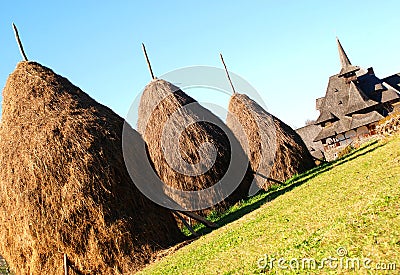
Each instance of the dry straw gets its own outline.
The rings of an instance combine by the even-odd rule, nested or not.
[[[222,55],[220,52],[220,58],[233,91],[228,108],[227,124],[238,139],[249,157],[251,167],[255,174],[255,179],[258,186],[264,189],[268,189],[272,184],[282,182],[297,174],[304,172],[315,166],[313,159],[302,139],[291,127],[287,125],[277,118],[270,114],[257,103],[246,95],[240,94],[236,92]]]
[[[236,175],[230,184],[237,182],[239,186],[233,194],[214,208],[221,209],[247,196],[252,177],[251,173],[248,169],[248,160],[235,137],[227,126],[217,117],[177,87],[167,81],[159,79],[154,79],[144,89],[139,105],[138,130],[142,135],[148,146],[149,156],[158,175],[164,183],[179,190],[190,191],[198,191],[213,186],[222,179],[228,169],[232,157],[245,159],[245,170],[243,174]],[[231,155],[231,141],[236,148],[240,148],[240,152],[234,156]],[[186,203],[181,198],[168,193],[173,199],[182,205]],[[212,202],[212,196],[208,197],[199,197],[198,200]],[[187,170],[188,164],[192,167]],[[205,165],[198,165],[200,163]]]
[[[289,126],[267,112],[258,104],[246,95],[235,93],[230,100],[228,110],[227,125],[230,127],[244,147],[248,148],[248,154],[253,171],[260,171],[260,167],[265,167],[261,170],[267,171],[265,176],[263,172],[256,176],[257,180],[264,189],[268,189],[269,186],[277,181],[283,182],[294,175],[308,170],[315,166],[313,159],[300,136]],[[242,137],[238,130],[239,126],[243,128],[246,136]],[[243,143],[247,138],[248,144]],[[271,178],[266,180],[264,178]]]
[[[68,256],[70,274],[128,274],[138,270],[148,263],[155,252],[181,240],[182,236],[171,213],[151,202],[138,191],[127,172],[122,154],[121,136],[124,120],[108,108],[98,103],[67,80],[45,67],[33,62],[21,62],[9,77],[3,91],[2,120],[0,128],[0,214],[0,252],[17,274],[63,274],[63,253]],[[140,135],[131,128],[131,157],[140,162],[146,153],[134,147],[144,148]]]

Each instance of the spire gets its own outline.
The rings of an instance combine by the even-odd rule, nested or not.
[[[340,60],[342,68],[345,68],[351,65],[351,63],[349,59],[340,42],[338,38],[339,37],[336,37],[338,49]]]
[[[352,73],[359,70],[360,68],[357,66],[353,66],[350,61],[339,40],[338,37],[336,37],[339,55],[340,60],[341,64],[341,70],[339,76],[342,76],[346,74]]]

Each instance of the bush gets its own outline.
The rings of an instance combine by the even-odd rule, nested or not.
[[[356,149],[356,147],[352,144],[350,144],[348,145],[339,152],[338,153],[338,158],[341,158],[346,155],[350,153]]]

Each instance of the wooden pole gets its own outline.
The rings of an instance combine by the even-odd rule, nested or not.
[[[13,22],[12,24],[17,43],[19,47],[20,52],[24,60],[24,61],[28,61],[28,59],[24,51],[23,46],[18,33],[18,30],[15,24]]]
[[[211,228],[217,228],[219,227],[216,223],[212,222],[201,216],[196,214],[196,213],[184,211],[179,211],[180,213],[196,220],[200,222],[206,226],[206,227]]]
[[[155,79],[155,77],[153,73],[149,59],[147,53],[144,43],[142,43],[142,48],[146,59],[146,63],[147,62],[150,73],[153,80]]]
[[[222,55],[220,52],[220,57],[225,69],[225,71],[226,73],[231,86],[234,94],[236,93],[234,86],[232,82],[228,71]]]
[[[64,254],[64,275],[68,275],[68,263],[67,254]]]
[[[257,172],[253,172],[253,174],[257,175],[265,179],[281,185],[284,185],[284,183],[280,181],[266,176],[262,174]]]
[[[182,222],[193,235],[197,237],[199,236],[194,230],[188,223],[177,211],[173,210],[172,211]]]

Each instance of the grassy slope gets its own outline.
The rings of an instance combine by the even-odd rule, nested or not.
[[[314,257],[317,261],[329,256],[337,257],[336,251],[339,246],[346,247],[349,257],[369,257],[373,262],[369,265],[374,267],[377,262],[397,262],[397,272],[400,268],[400,138],[396,138],[385,144],[375,143],[361,149],[336,162],[320,167],[307,175],[298,177],[291,182],[292,186],[267,194],[261,194],[245,203],[220,220],[222,224],[235,219],[238,215],[242,217],[204,236],[178,251],[145,269],[142,274],[257,274],[261,272],[257,265],[257,260],[265,254],[278,258],[283,257],[287,259],[295,258]],[[337,272],[327,267],[322,272]],[[274,272],[282,272],[275,264]],[[298,269],[297,272],[306,273],[311,271]],[[346,274],[345,268],[339,271]],[[259,208],[251,212],[255,208]]]

